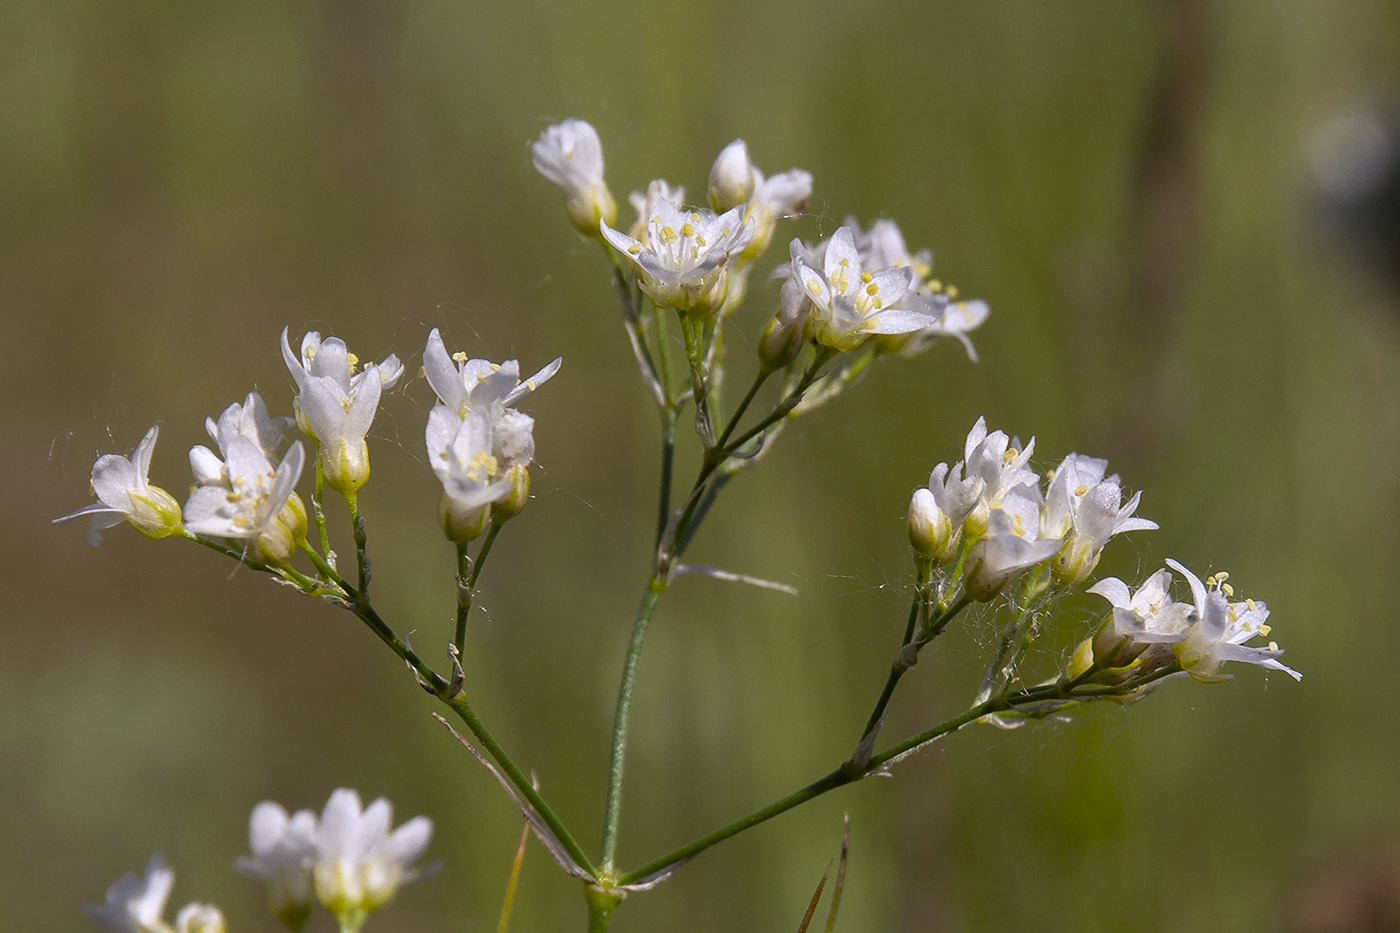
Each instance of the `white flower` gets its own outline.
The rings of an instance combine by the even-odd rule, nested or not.
[[[979,537],[985,528],[989,513],[1000,506],[1000,502],[1011,490],[1026,486],[1038,487],[1039,477],[1028,465],[1036,443],[1033,436],[1023,449],[1018,449],[1019,440],[1010,439],[1001,430],[988,434],[984,417],[980,417],[965,440],[965,457],[962,464],[966,477],[960,487],[962,494],[967,495],[967,484],[975,477],[983,482],[978,498],[966,521],[966,533],[973,538]]]
[[[358,362],[339,338],[322,339],[318,332],[310,332],[303,338],[300,359],[291,351],[287,331],[285,327],[280,338],[284,360],[298,387],[296,406],[298,421],[304,431],[317,440],[320,446],[320,459],[327,483],[345,495],[354,494],[369,477],[368,449],[365,438],[375,416],[382,389],[392,388],[404,371],[402,365],[393,354],[378,364],[368,364],[358,375],[353,371]]]
[[[967,576],[965,586],[967,594],[978,600],[987,600],[997,594],[1015,573],[1052,558],[1060,548],[1059,538],[1043,539],[1038,536],[1042,503],[1038,486],[1019,486],[1007,493],[990,512],[985,530],[973,543],[966,558]]]
[[[443,486],[440,520],[445,534],[451,541],[464,542],[472,540],[480,534],[486,522],[490,503],[511,495],[513,483],[504,477],[500,459],[495,456],[491,416],[486,409],[472,410],[464,420],[444,406],[435,406],[429,413],[425,437],[430,465]]]
[[[908,251],[904,237],[896,222],[889,219],[877,219],[867,231],[862,231],[856,218],[849,215],[843,223],[852,230],[854,243],[863,263],[869,268],[910,268],[915,272],[915,282],[923,282],[932,273],[933,253],[926,248],[913,255]]]
[[[305,534],[306,514],[304,505],[293,491],[304,465],[304,452],[300,441],[295,442],[276,468],[257,442],[240,434],[229,439],[224,467],[227,483],[202,485],[195,489],[183,508],[186,526],[192,533],[252,542],[257,558],[273,564],[285,564],[292,549]]]
[[[103,906],[86,906],[85,911],[90,921],[100,929],[112,933],[168,933],[169,929],[163,918],[166,903],[173,887],[174,873],[159,855],[153,855],[147,867],[144,878],[139,880],[131,873],[124,874],[108,888]]]
[[[430,334],[423,355],[425,376],[441,402],[429,414],[425,437],[431,466],[445,488],[440,517],[448,539],[460,542],[471,540],[481,531],[487,516],[486,506],[495,503],[494,517],[499,521],[517,514],[526,502],[529,482],[528,468],[534,456],[533,418],[510,407],[550,379],[559,369],[563,359],[557,359],[525,381],[519,380],[519,362],[511,360],[499,365],[482,359],[468,359],[465,354],[449,355],[436,328]]]
[[[178,913],[176,919],[176,933],[226,933],[226,923],[221,911],[215,905],[193,902],[184,906]]]
[[[269,459],[275,458],[286,434],[294,422],[292,417],[271,418],[260,395],[256,391],[249,393],[243,404],[232,403],[220,416],[216,423],[212,418],[206,418],[206,431],[225,457],[233,438],[241,436],[253,440]],[[229,485],[224,461],[203,445],[192,448],[190,455],[191,466],[199,485]]]
[[[531,147],[532,163],[541,174],[564,192],[571,219],[582,232],[594,236],[598,234],[600,221],[610,225],[616,221],[616,203],[604,180],[604,164],[601,142],[595,129],[587,121],[569,119],[545,129]]]
[[[895,267],[911,269],[914,275],[913,285],[897,305],[902,309],[920,312],[929,316],[930,322],[918,330],[880,338],[885,350],[907,357],[923,352],[941,337],[953,337],[963,344],[970,359],[976,363],[978,356],[967,334],[981,325],[990,314],[986,302],[979,300],[957,300],[957,289],[931,278],[933,259],[932,251],[925,249],[911,255],[897,223],[888,219],[875,220],[868,231],[862,232],[856,219],[848,216],[845,223],[854,230],[856,248],[867,268]]]
[[[743,139],[736,139],[721,150],[711,168],[708,183],[708,191],[710,203],[714,210],[722,213],[750,200],[753,195],[756,181],[754,168],[749,157],[746,144]]]
[[[252,810],[249,827],[249,844],[252,856],[238,858],[234,864],[238,870],[265,883],[272,912],[292,930],[299,930],[309,916],[312,884],[311,875],[317,852],[317,817],[311,810],[301,810],[290,816],[278,803],[263,801]]]
[[[426,849],[432,834],[432,822],[423,815],[410,820],[391,833],[392,809],[387,799],[379,798],[362,811],[359,795],[353,790],[342,788],[333,792],[322,813],[316,836],[316,859],[313,871],[316,892],[323,905],[344,924],[348,918],[361,918],[387,903],[394,895],[400,885],[418,879],[419,873],[409,867]]]
[[[684,207],[686,191],[684,186],[673,186],[663,179],[655,179],[649,183],[646,192],[633,191],[629,196],[629,201],[636,214],[636,218],[628,233],[633,239],[641,240],[645,237],[649,220],[656,213],[658,202],[665,201],[679,210]]]
[[[460,418],[465,418],[470,411],[495,405],[511,406],[546,382],[557,373],[562,363],[562,358],[558,358],[523,382],[519,378],[519,363],[512,359],[499,365],[483,359],[469,359],[464,352],[449,356],[437,328],[430,332],[423,356],[424,373],[440,402]]]
[[[1227,661],[1239,661],[1284,672],[1301,681],[1301,674],[1277,661],[1283,652],[1272,640],[1264,647],[1254,647],[1243,644],[1257,636],[1267,636],[1272,629],[1266,623],[1269,613],[1265,603],[1250,599],[1232,603],[1225,598],[1234,591],[1225,581],[1229,574],[1217,574],[1210,578],[1210,588],[1181,564],[1169,559],[1166,564],[1186,577],[1191,589],[1195,605],[1195,622],[1186,631],[1184,640],[1174,646],[1178,662],[1196,680],[1209,683],[1230,679],[1230,675],[1218,674],[1219,668]]]
[[[708,316],[719,310],[726,298],[730,261],[746,247],[754,235],[754,223],[743,220],[744,207],[736,207],[721,215],[701,210],[682,210],[667,199],[658,199],[647,221],[644,234],[636,239],[603,223],[600,230],[607,241],[638,268],[640,286],[658,306]]]
[[[1077,676],[1087,669],[1091,661],[1106,669],[1132,667],[1131,676],[1140,676],[1170,663],[1174,658],[1170,645],[1184,641],[1186,631],[1195,619],[1194,606],[1172,600],[1169,590],[1171,575],[1167,569],[1156,571],[1134,592],[1119,578],[1107,577],[1087,590],[1106,599],[1112,607],[1111,613],[1097,632],[1082,644],[1070,669],[1070,676]]]
[[[913,273],[908,269],[889,268],[866,270],[854,245],[852,230],[843,226],[827,241],[821,272],[802,257],[808,250],[797,241],[792,246],[791,275],[799,279],[812,305],[811,317],[813,336],[818,343],[843,351],[855,349],[872,335],[909,333],[933,322],[927,315],[898,308],[897,304],[913,284]]]
[[[1071,453],[1056,469],[1048,491],[1041,524],[1043,537],[1068,537],[1055,563],[1056,579],[1063,584],[1081,583],[1094,569],[1108,540],[1115,534],[1137,530],[1151,530],[1159,527],[1154,521],[1133,517],[1141,497],[1140,492],[1134,494],[1126,504],[1122,502],[1121,482],[1116,474],[1105,478],[1107,461]]]
[[[149,483],[148,475],[151,458],[158,433],[158,426],[153,426],[145,435],[129,459],[115,454],[104,455],[95,462],[91,476],[91,486],[99,502],[54,520],[56,524],[84,515],[92,515],[88,536],[89,542],[95,546],[100,542],[100,532],[126,520],[147,537],[160,538],[179,533],[181,529],[179,504],[168,492]]]

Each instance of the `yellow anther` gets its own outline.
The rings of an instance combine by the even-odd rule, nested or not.
[[[1279,647],[1277,643],[1271,640],[1268,644],[1268,649],[1271,651],[1278,651]]]
[[[866,291],[868,295],[876,295],[879,291],[879,286],[872,282],[866,286]],[[868,280],[868,276],[863,276],[863,279]]]
[[[632,255],[637,255],[641,252],[642,246],[638,243],[634,243],[628,248],[628,252]]]
[[[950,299],[956,299],[958,292],[956,286],[950,285],[946,288],[945,292]]]
[[[960,311],[966,312],[967,308],[967,302],[956,302],[956,308]]]
[[[843,258],[839,260],[839,265],[843,267],[849,267],[849,258]]]
[[[689,237],[694,236],[695,232],[694,228],[690,223],[686,223],[682,227],[680,232],[682,236]]]
[[[690,222],[697,223],[701,222],[702,218],[698,213],[692,213],[690,216]]]
[[[820,296],[821,290],[818,284],[814,282],[809,284],[809,291],[815,296]]]
[[[696,242],[699,246],[703,247],[707,245],[706,239],[702,236],[696,236]]]
[[[318,351],[319,347],[313,346],[303,348],[303,355],[308,361],[314,359]]]
[[[863,271],[861,274],[861,278],[862,282],[870,283],[874,279],[870,272]],[[874,294],[873,290],[871,293]]]
[[[1226,596],[1234,596],[1234,590],[1232,586],[1228,583],[1224,583],[1220,585],[1220,589],[1224,592]]]
[[[1256,611],[1256,605],[1254,600],[1251,598],[1245,600],[1246,605],[1251,612]]]
[[[1075,491],[1075,495],[1081,497],[1086,495],[1088,491],[1088,487],[1082,484],[1077,487]]]
[[[677,234],[675,230],[669,226],[663,226],[659,232],[661,240],[665,243],[669,243],[677,238]]]
[[[872,303],[875,310],[880,310],[882,307],[882,300],[877,296],[873,299]]]
[[[1258,625],[1258,634],[1265,636],[1269,635],[1272,630],[1272,627],[1266,624]]]
[[[464,351],[459,351],[451,355],[451,359],[457,362],[466,362],[469,358],[468,354]]]
[[[698,247],[691,247],[691,255],[693,259],[698,259],[699,252]]]
[[[940,280],[934,279],[929,281],[928,285],[934,292],[942,291],[943,286]]]
[[[1234,622],[1238,621],[1238,615],[1235,609],[1232,607],[1228,610],[1227,615],[1229,622]]]
[[[352,374],[359,363],[359,361],[355,354],[347,352],[347,360]]]
[[[1229,579],[1230,575],[1228,572],[1222,571],[1214,575],[1218,583],[1222,583]]]
[[[1003,457],[1003,465],[1008,465],[1016,459],[1019,453],[1015,448],[1008,448]]]

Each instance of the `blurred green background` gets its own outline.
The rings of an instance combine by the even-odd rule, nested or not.
[[[1108,457],[1163,529],[1114,544],[1100,570],[1137,580],[1172,556],[1203,572],[1228,568],[1240,593],[1265,599],[1302,685],[1249,667],[1224,686],[1171,683],[1143,704],[1008,733],[977,727],[875,780],[841,791],[716,848],[618,913],[614,930],[793,930],[852,813],[851,864],[839,930],[1375,930],[1400,894],[1400,707],[1393,698],[1400,633],[1390,595],[1400,558],[1400,298],[1322,235],[1308,205],[1307,140],[1334,108],[1381,99],[1400,84],[1400,9],[1390,2],[1179,2],[561,3],[11,0],[0,6],[0,337],[9,402],[0,409],[6,496],[0,694],[0,929],[83,930],[80,907],[158,850],[177,868],[175,901],[215,900],[238,931],[275,928],[256,885],[231,871],[257,800],[317,808],[341,784],[435,819],[442,874],[404,891],[370,930],[493,930],[520,826],[492,779],[427,716],[433,704],[356,621],[181,542],[148,542],[123,526],[92,550],[79,527],[48,522],[90,501],[87,472],[98,453],[130,450],[152,422],[163,426],[151,479],[182,494],[203,420],[257,386],[277,414],[290,411],[290,382],[275,347],[283,325],[343,335],[363,359],[398,352],[414,376],[428,328],[442,326],[452,347],[534,369],[562,353],[564,371],[526,405],[537,422],[536,501],[499,541],[470,643],[469,690],[481,712],[590,846],[597,844],[615,683],[650,544],[657,451],[655,415],[635,375],[599,252],[570,227],[557,192],[530,168],[527,145],[548,122],[576,115],[598,126],[618,198],[660,175],[699,193],[720,146],[741,135],[765,172],[801,165],[816,175],[813,216],[787,224],[777,237],[828,235],[845,215],[897,218],[913,247],[934,247],[937,275],[992,304],[975,366],[951,343],[913,361],[886,361],[849,395],[791,429],[763,468],[734,483],[689,556],[799,586],[800,598],[690,578],[667,594],[642,663],[621,855],[632,866],[821,775],[850,750],[895,649],[911,579],[902,526],[907,497],[982,414],[1012,434],[1037,435],[1042,468],[1073,449]],[[382,610],[433,660],[452,625],[451,551],[433,526],[437,490],[420,448],[431,391],[415,376],[385,401],[373,437],[374,478],[364,494]],[[905,682],[885,734],[903,736],[961,710],[977,684],[986,630],[951,633]],[[525,863],[514,930],[581,930],[579,891],[533,845]],[[736,382],[777,292],[763,283],[734,322]],[[1072,627],[1101,609],[1089,597],[1064,605]]]

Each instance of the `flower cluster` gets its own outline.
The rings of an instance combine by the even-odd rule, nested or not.
[[[1157,529],[1156,523],[1136,516],[1140,492],[1125,500],[1118,475],[1107,475],[1107,461],[1072,453],[1046,475],[1046,487],[1030,464],[1035,438],[1024,445],[1000,431],[988,433],[984,419],[979,419],[966,438],[963,461],[935,466],[928,485],[913,492],[907,518],[911,547],[931,567],[955,566],[965,592],[973,600],[990,600],[1020,573],[1034,570],[1032,589],[1042,592],[1050,586],[1069,587],[1089,579],[1111,537],[1123,532]],[[1108,684],[1123,684],[1174,664],[1203,683],[1223,679],[1217,672],[1225,660],[1242,661],[1300,676],[1276,660],[1282,653],[1272,641],[1267,648],[1245,646],[1244,641],[1268,634],[1266,606],[1258,601],[1228,602],[1233,593],[1226,574],[1213,575],[1206,585],[1177,561],[1167,563],[1190,583],[1195,605],[1169,599],[1170,571],[1161,569],[1134,592],[1117,578],[1102,579],[1088,590],[1109,600],[1113,610],[1094,634],[1079,645],[1067,676]]]
[[[1092,573],[1108,540],[1117,533],[1158,528],[1155,523],[1134,516],[1141,494],[1124,501],[1118,475],[1105,476],[1107,462],[1071,453],[1049,476],[1048,489],[1042,490],[1039,476],[1029,465],[1035,438],[1024,445],[1000,431],[988,433],[984,419],[979,419],[965,440],[964,459],[951,466],[942,462],[933,469],[928,486],[914,491],[908,515],[911,545],[919,556],[941,567],[962,556],[968,594],[979,600],[991,599],[1018,572],[1052,561],[1050,569],[1056,582],[1064,586],[1082,582]]]
[[[103,904],[86,907],[87,918],[99,929],[111,933],[224,933],[226,926],[222,912],[213,905],[195,902],[185,905],[177,914],[174,926],[169,925],[164,918],[167,903],[174,884],[174,873],[158,854],[151,858],[143,878],[139,879],[132,873],[124,874],[108,888]]]
[[[1251,599],[1231,601],[1234,591],[1225,572],[1214,574],[1204,582],[1177,561],[1167,560],[1168,569],[1158,570],[1134,592],[1118,578],[1104,578],[1088,590],[1108,600],[1112,611],[1092,636],[1081,643],[1069,668],[1069,675],[1106,683],[1119,683],[1155,672],[1174,663],[1199,682],[1212,683],[1230,678],[1219,672],[1225,661],[1237,661],[1284,672],[1301,681],[1301,674],[1278,661],[1283,652],[1272,640],[1264,647],[1244,644],[1257,637],[1268,637],[1272,628],[1266,624],[1270,612],[1264,602]],[[1192,603],[1174,601],[1169,593],[1172,569],[1187,581],[1192,595]]]
[[[295,491],[307,458],[301,441],[284,442],[294,423],[317,445],[318,492],[321,480],[352,500],[369,477],[367,433],[376,415],[382,391],[395,385],[405,369],[394,355],[356,371],[359,364],[341,339],[310,332],[302,339],[300,356],[293,353],[285,329],[281,338],[282,355],[297,385],[293,417],[272,417],[257,391],[205,424],[215,449],[197,444],[188,455],[196,486],[182,509],[169,493],[149,482],[148,475],[158,427],[151,427],[130,458],[108,453],[95,461],[91,485],[99,502],[56,520],[92,515],[90,541],[98,544],[100,531],[126,520],[152,539],[180,534],[235,543],[251,561],[284,567],[305,540],[308,523],[307,507]],[[477,536],[488,513],[501,522],[523,509],[530,488],[527,468],[534,456],[533,419],[511,407],[558,371],[560,359],[521,383],[517,361],[500,364],[449,356],[435,328],[424,351],[424,372],[439,401],[429,415],[426,435],[430,463],[444,486],[442,522],[449,539],[462,542]]]
[[[458,353],[450,357],[436,328],[431,331],[423,356],[425,376],[439,399],[429,414],[426,435],[429,462],[444,489],[439,516],[447,538],[464,544],[478,536],[489,517],[499,522],[518,514],[527,500],[529,485],[528,467],[534,457],[533,418],[511,407],[556,374],[563,360],[557,359],[522,383],[518,362],[512,359],[500,365]]]
[[[309,809],[290,814],[277,803],[265,801],[253,808],[249,828],[250,856],[238,858],[235,866],[242,872],[265,883],[272,912],[291,930],[300,930],[309,916],[313,891],[323,906],[336,917],[343,929],[358,929],[368,915],[391,901],[401,885],[418,879],[423,873],[411,867],[427,847],[434,829],[430,820],[420,815],[392,830],[392,805],[381,797],[364,808],[356,791],[342,788],[332,793],[319,818]]]

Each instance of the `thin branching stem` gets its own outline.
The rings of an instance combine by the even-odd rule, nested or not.
[[[904,741],[875,756],[863,768],[848,762],[787,796],[715,830],[659,858],[621,876],[617,882],[625,886],[694,856],[714,845],[837,788],[860,780],[924,746],[990,714],[1051,701],[1082,702],[1103,698],[1124,697],[1154,682],[1180,672],[1180,666],[1171,666],[1118,686],[1094,686],[1071,688],[1064,684],[1058,683],[1017,691],[1008,691],[975,705],[963,713]]]

